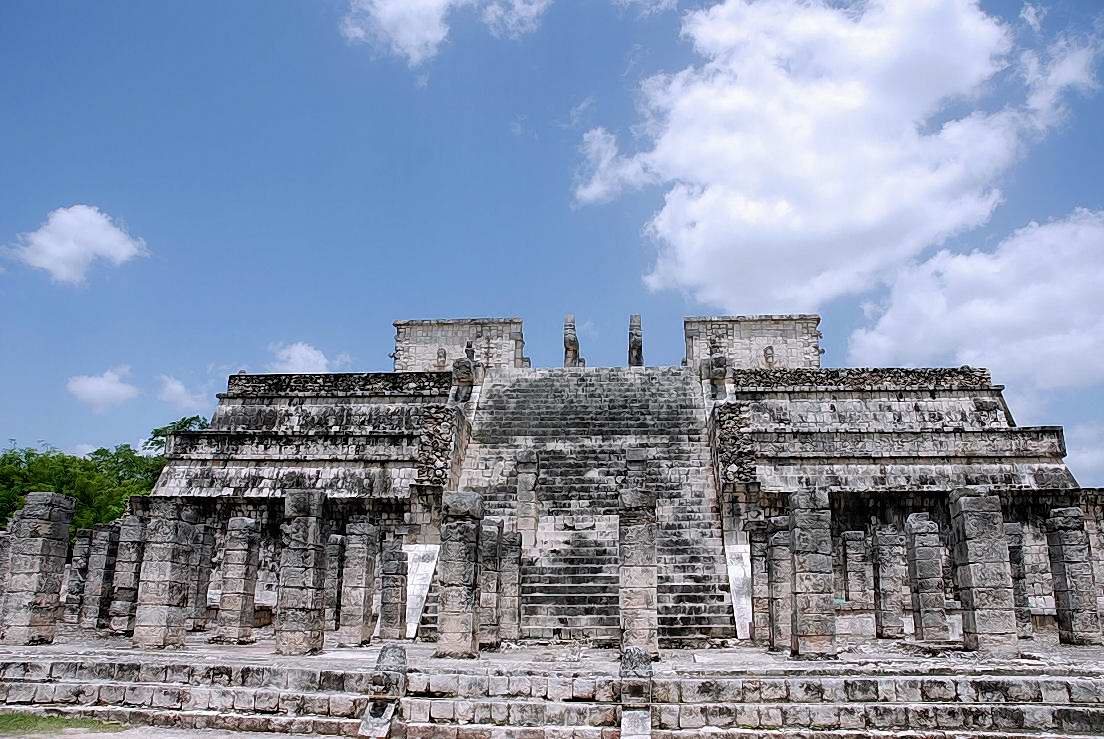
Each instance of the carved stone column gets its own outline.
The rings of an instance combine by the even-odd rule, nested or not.
[[[753,643],[765,646],[771,644],[770,590],[768,560],[768,522],[761,518],[743,522],[743,529],[748,538],[750,553],[751,591],[751,638]]]
[[[800,658],[827,658],[835,656],[835,610],[833,600],[833,579],[831,521],[828,491],[817,490],[790,493],[790,529],[793,558],[793,602],[791,644],[791,655]]]
[[[1021,524],[1015,523],[1004,523],[1005,535],[1008,543],[1009,563],[1011,571],[1017,628],[1019,639],[1028,639],[1033,638],[1033,627],[1026,575],[1026,569],[1023,552],[1023,528]]]
[[[321,652],[324,646],[324,615],[325,547],[322,537],[322,520],[326,494],[313,490],[286,490],[284,499],[283,544],[280,553],[279,586],[275,619],[276,653],[291,655],[313,654]]]
[[[886,639],[898,639],[904,637],[903,612],[903,594],[907,581],[906,551],[905,538],[894,525],[877,528],[873,535],[875,617],[876,637]]]
[[[787,517],[777,517],[771,520],[768,538],[768,555],[767,559],[769,591],[769,613],[770,621],[769,646],[772,651],[790,651],[792,639],[793,565],[790,535]]]
[[[1088,536],[1084,526],[1084,513],[1080,507],[1054,508],[1045,523],[1053,582],[1060,643],[1079,645],[1096,645],[1102,642],[1101,626],[1097,608],[1095,579],[1091,560]]]
[[[480,647],[495,650],[499,648],[501,641],[498,618],[499,581],[501,554],[502,521],[484,521],[481,525],[479,545],[480,573],[479,584],[479,607]]]
[[[531,549],[536,546],[536,538],[539,516],[537,496],[538,462],[538,453],[534,450],[521,450],[516,453],[517,499],[517,527],[522,537],[522,546],[526,549]]]
[[[346,541],[345,536],[334,534],[329,537],[326,549],[325,621],[325,630],[334,631],[338,629],[342,584],[343,563]]]
[[[172,498],[149,498],[150,517],[146,525],[146,542],[144,547],[133,632],[133,640],[136,646],[147,648],[179,647],[184,645],[189,602],[194,574],[192,555],[195,527],[182,519],[182,506]]]
[[[501,546],[501,559],[499,577],[498,612],[499,634],[502,641],[516,641],[520,639],[520,580],[522,540],[520,532],[503,532]]]
[[[110,607],[109,627],[113,634],[121,636],[131,636],[133,633],[146,534],[146,521],[137,515],[127,515],[119,519],[120,529],[113,581],[112,601]]]
[[[438,636],[435,657],[477,658],[479,654],[478,601],[480,523],[483,517],[481,496],[474,492],[446,492],[443,497],[442,507],[443,519],[441,535],[442,542],[438,564],[439,575]]]
[[[953,559],[963,610],[963,635],[965,649],[993,653],[1017,654],[1018,643],[1012,579],[1000,497],[964,487],[953,491],[950,497],[950,512],[954,538]]]
[[[574,367],[581,366],[579,339],[577,335],[574,315],[568,314],[564,320],[564,367]]]
[[[11,645],[35,645],[52,643],[61,614],[60,594],[68,546],[68,527],[76,505],[73,498],[51,492],[31,492],[26,495],[24,507],[12,517],[9,530],[11,539],[9,569],[0,617],[3,643]]]
[[[221,565],[222,586],[217,621],[217,635],[211,640],[219,643],[248,644],[255,642],[253,632],[255,612],[255,595],[259,555],[259,536],[255,520],[247,517],[232,517],[228,523]]]
[[[404,639],[406,635],[407,588],[408,563],[407,554],[402,548],[401,539],[393,538],[384,543],[382,555],[381,601],[379,623],[379,635],[381,639]]]
[[[109,626],[110,611],[115,567],[118,547],[119,524],[99,524],[92,528],[79,624],[81,628],[94,630]]]
[[[642,337],[641,318],[639,314],[633,314],[630,316],[628,336],[628,367],[644,366],[642,344]]]
[[[186,624],[188,631],[202,631],[206,629],[207,619],[208,593],[213,566],[215,545],[214,530],[212,526],[196,522],[193,536],[192,559],[192,579],[188,595],[188,613]]]
[[[868,571],[869,563],[867,548],[866,535],[864,531],[845,531],[841,536],[844,549],[844,563],[846,590],[846,600],[852,603],[873,605],[873,590]]]
[[[622,650],[631,647],[641,647],[654,657],[658,655],[658,585],[656,497],[654,491],[643,487],[644,467],[646,460],[641,450],[630,450],[636,457],[629,460],[630,472],[620,496],[619,521],[619,598]]]
[[[361,646],[370,642],[373,624],[374,592],[379,543],[379,529],[363,520],[349,522],[346,527],[345,552],[341,584],[341,606],[339,615],[338,644],[342,646]]]
[[[942,562],[942,547],[936,522],[930,520],[927,513],[913,513],[906,518],[906,539],[908,554],[908,567],[911,590],[915,635],[918,640],[945,641],[951,637],[947,619]]]
[[[92,533],[91,529],[77,529],[74,540],[67,584],[63,620],[67,624],[79,625],[81,608],[88,563]]]

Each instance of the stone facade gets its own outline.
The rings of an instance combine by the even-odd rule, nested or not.
[[[463,357],[469,342],[475,351],[475,360],[487,368],[518,367],[529,367],[529,360],[524,355],[524,341],[522,321],[516,318],[475,318],[477,319],[395,321],[396,337],[393,356],[395,372],[448,371],[454,359]]]
[[[814,315],[689,317],[684,320],[686,351],[684,364],[695,368],[699,361],[709,357],[711,341],[727,359],[730,367],[769,370],[785,368],[820,367],[821,359],[819,323],[821,317]]]

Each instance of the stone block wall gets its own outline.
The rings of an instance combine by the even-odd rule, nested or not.
[[[465,345],[470,341],[475,352],[475,360],[488,368],[529,367],[529,360],[524,355],[524,338],[521,318],[473,318],[468,319],[416,320],[395,321],[396,336],[394,355],[395,372],[424,371],[450,371],[454,359],[465,357]],[[443,361],[439,352],[444,349]]]
[[[717,342],[721,353],[728,358],[730,367],[761,369],[819,367],[821,362],[819,315],[766,315],[754,316],[688,317],[683,320],[686,345],[685,366],[697,367],[699,361],[710,356],[710,341]]]

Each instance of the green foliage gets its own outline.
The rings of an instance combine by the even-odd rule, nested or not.
[[[61,734],[68,730],[75,729],[96,732],[118,731],[126,727],[121,724],[86,718],[59,716],[49,716],[15,713],[0,713],[0,736],[26,736],[30,734],[43,735]]]
[[[48,491],[61,493],[77,499],[72,528],[84,528],[114,520],[126,511],[129,498],[134,495],[146,495],[152,490],[165,463],[164,457],[159,454],[141,453],[126,443],[112,449],[100,448],[83,457],[66,454],[55,449],[11,448],[0,454],[0,526],[4,526],[13,513],[22,507],[25,494],[34,491]],[[192,416],[153,430],[143,446],[144,450],[163,452],[168,434],[180,431],[206,428],[209,424],[202,417]]]

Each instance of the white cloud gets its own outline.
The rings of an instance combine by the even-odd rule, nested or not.
[[[919,264],[901,270],[894,281],[886,304],[872,327],[856,331],[850,339],[850,361],[862,365],[968,364],[991,367],[998,382],[1013,382],[1024,391],[1084,387],[1104,382],[1104,312],[1104,212],[1078,209],[1064,219],[1042,224],[1032,223],[1014,233],[992,251],[955,254],[944,251]]]
[[[269,372],[280,373],[321,373],[332,372],[347,366],[352,362],[348,354],[341,354],[331,360],[322,351],[305,342],[272,344],[270,348],[276,358],[267,368]]]
[[[68,453],[75,456],[84,457],[100,448],[100,446],[84,443],[79,443],[70,449]]]
[[[102,412],[114,405],[130,400],[139,395],[139,389],[125,380],[130,374],[130,367],[121,365],[107,370],[100,375],[80,375],[69,378],[66,385],[68,392],[97,412]]]
[[[805,0],[728,0],[683,16],[683,32],[704,62],[676,73],[652,77],[642,84],[641,151],[624,155],[612,134],[598,127],[582,138],[585,163],[575,195],[582,204],[610,199],[626,188],[659,182],[667,188],[663,205],[646,226],[660,248],[657,262],[645,281],[651,288],[681,288],[703,303],[748,312],[812,310],[834,298],[868,290],[903,264],[953,235],[984,224],[1002,197],[997,185],[1030,142],[1059,119],[1062,91],[1091,86],[1095,44],[1062,39],[1044,49],[1017,55],[1011,29],[970,0],[875,0],[847,5]],[[986,108],[985,94],[1003,84],[1014,70],[1023,99]]]
[[[539,23],[540,18],[552,0],[350,0],[349,7],[342,23],[342,32],[349,41],[369,43],[387,52],[405,59],[411,67],[419,66],[434,57],[446,41],[449,31],[449,18],[456,11],[463,9],[478,9],[484,22],[495,35],[515,37],[533,31]]]
[[[178,379],[172,376],[161,374],[159,378],[160,387],[158,395],[158,399],[184,410],[196,410],[206,408],[209,404],[208,398],[201,393],[191,391]]]
[[[59,208],[49,213],[45,222],[35,231],[18,235],[19,244],[12,251],[15,257],[29,266],[47,270],[55,281],[72,284],[84,283],[89,266],[96,260],[103,260],[115,265],[120,265],[134,258],[148,253],[143,239],[130,235],[122,225],[114,222],[110,216],[94,206],[77,204],[66,208]]]
[[[620,7],[635,9],[644,14],[650,14],[675,9],[678,5],[679,0],[614,0],[614,4]]]
[[[1038,6],[1029,3],[1025,3],[1020,12],[1020,17],[1033,31],[1037,33],[1041,32],[1042,27],[1042,23],[1047,13],[1047,8]]]
[[[1079,483],[1084,486],[1104,486],[1104,423],[1074,425],[1068,428],[1066,434],[1068,454],[1066,461]]]

